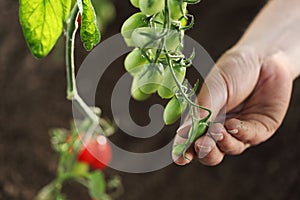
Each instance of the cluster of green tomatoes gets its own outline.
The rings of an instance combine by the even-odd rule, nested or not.
[[[121,32],[127,45],[135,48],[127,56],[124,62],[125,69],[133,76],[133,80],[131,89],[132,97],[137,100],[141,101],[147,99],[152,94],[157,92],[160,97],[164,99],[171,99],[165,108],[164,117],[165,124],[172,124],[180,117],[182,112],[186,109],[187,103],[178,97],[178,83],[182,84],[185,78],[187,67],[191,64],[190,60],[186,59],[182,53],[184,31],[189,20],[186,14],[187,3],[180,0],[131,0],[132,5],[140,9],[141,12],[136,13],[129,17],[124,23],[122,27]]]
[[[164,121],[166,125],[172,124],[177,121],[185,110],[189,106],[193,124],[189,136],[188,143],[191,143],[196,137],[200,137],[204,132],[208,125],[206,122],[210,116],[200,119],[194,119],[194,115],[193,110],[203,108],[193,103],[191,98],[195,93],[196,86],[193,88],[188,87],[188,83],[185,79],[187,69],[192,63],[194,53],[188,58],[182,53],[183,47],[183,42],[185,31],[191,28],[194,22],[194,17],[187,12],[187,5],[198,3],[198,0],[130,0],[133,6],[141,10],[129,17],[124,23],[121,30],[122,35],[127,45],[134,48],[126,57],[124,63],[125,68],[133,77],[131,92],[133,98],[140,101],[145,100],[155,93],[164,99],[170,99],[164,110]],[[184,144],[175,149],[179,155],[184,153],[188,144]]]

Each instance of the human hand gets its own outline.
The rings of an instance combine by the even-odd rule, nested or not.
[[[200,91],[198,98],[199,105],[210,108],[214,114],[211,120],[214,120],[218,113],[225,108],[227,112],[227,116],[225,120],[224,124],[218,123],[211,125],[206,135],[200,138],[187,150],[185,158],[173,156],[174,161],[181,166],[189,163],[196,155],[200,162],[206,165],[216,165],[220,163],[226,154],[231,155],[235,155],[240,154],[249,147],[263,142],[272,136],[281,124],[288,108],[294,79],[300,74],[300,40],[299,36],[300,32],[300,4],[298,0],[277,0],[271,2],[263,9],[237,44],[230,50],[225,53],[218,61],[215,67],[212,69]],[[187,121],[178,129],[174,144],[179,144],[185,142],[191,122]]]
[[[193,146],[189,148],[186,154],[187,159],[183,158],[174,158],[177,164],[184,165],[190,162],[196,154],[201,163],[208,165],[216,165],[221,162],[225,154],[232,155],[236,155],[241,153],[250,146],[258,144],[270,138],[281,124],[283,120],[289,104],[292,88],[293,78],[290,72],[286,67],[284,57],[279,53],[263,61],[259,57],[255,50],[248,48],[242,48],[229,51],[222,56],[210,73],[206,79],[205,85],[201,89],[198,99],[199,104],[209,108],[216,114],[225,107],[230,117],[226,119],[224,125],[220,123],[213,124],[209,129],[209,134],[198,139]],[[190,124],[188,120],[184,125],[179,128],[178,133],[175,139],[175,143],[183,143],[186,137]]]

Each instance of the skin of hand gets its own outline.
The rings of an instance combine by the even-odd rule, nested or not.
[[[227,117],[224,124],[218,123],[211,125],[206,135],[201,137],[187,150],[185,158],[172,156],[176,164],[183,165],[189,163],[195,156],[202,164],[211,166],[218,165],[223,159],[225,155],[237,155],[245,151],[248,147],[262,143],[271,137],[280,126],[286,114],[289,104],[294,80],[300,75],[300,2],[297,0],[273,0],[261,11],[247,31],[238,43],[218,60],[215,66],[206,78],[205,82],[200,91],[198,98],[199,105],[210,108],[214,114],[213,120],[221,110],[226,108],[227,113]],[[186,140],[188,131],[192,123],[188,120],[178,129],[174,144],[182,143]]]

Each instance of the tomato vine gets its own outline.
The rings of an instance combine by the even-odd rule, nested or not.
[[[191,129],[188,134],[188,138],[184,144],[174,145],[173,153],[178,156],[185,156],[185,152],[190,145],[198,138],[204,134],[209,124],[208,122],[212,113],[210,109],[201,106],[193,102],[192,97],[195,93],[198,84],[196,83],[194,88],[190,88],[187,80],[184,80],[187,68],[191,66],[194,55],[194,51],[190,57],[186,57],[182,52],[184,45],[184,37],[185,31],[190,29],[194,23],[194,19],[193,15],[187,13],[187,4],[195,4],[199,2],[198,0],[131,0],[133,6],[139,8],[141,12],[136,13],[131,16],[124,22],[121,32],[127,45],[135,48],[125,59],[125,68],[133,77],[132,90],[132,97],[137,100],[145,100],[152,94],[157,92],[160,97],[164,99],[171,99],[164,109],[164,120],[166,125],[171,124],[177,121],[188,106],[189,112],[189,116],[192,121]],[[207,112],[206,117],[200,118],[199,110],[203,110]],[[142,62],[129,62],[135,59]]]
[[[79,141],[89,142],[86,145],[98,152],[100,144],[98,138],[91,138],[92,133],[97,132],[106,136],[112,134],[114,130],[110,123],[101,118],[99,108],[91,108],[83,100],[78,93],[76,84],[74,55],[76,34],[80,27],[80,37],[85,49],[89,51],[100,42],[101,37],[97,21],[97,16],[91,0],[47,0],[20,0],[20,10],[19,15],[24,35],[30,50],[35,57],[40,58],[47,56],[52,49],[63,32],[66,23],[66,47],[65,52],[67,88],[67,98],[77,104],[86,117],[78,129],[86,134],[83,138],[78,139],[78,131],[72,126],[71,130],[56,129],[52,133],[52,143],[59,156],[57,175],[54,181],[44,187],[38,195],[36,200],[49,199],[65,199],[61,192],[63,182],[67,180],[75,180],[88,188],[93,199],[110,199],[105,190],[106,185],[102,170],[108,163],[98,163],[97,159]],[[168,125],[176,122],[188,106],[189,117],[193,120],[186,143],[174,146],[173,153],[178,156],[184,156],[187,149],[196,139],[205,133],[212,113],[210,109],[201,106],[193,102],[192,98],[198,86],[198,81],[192,89],[185,78],[187,69],[191,66],[195,55],[194,51],[188,58],[183,53],[185,31],[189,30],[194,24],[194,17],[187,12],[187,5],[198,3],[198,0],[130,0],[134,7],[139,8],[141,12],[135,13],[124,22],[121,32],[127,45],[136,48],[128,54],[124,62],[125,68],[133,77],[131,90],[133,98],[137,100],[145,100],[156,92],[164,99],[171,99],[166,106],[164,112],[164,122]],[[111,185],[120,188],[120,182],[118,178]],[[110,158],[108,147],[106,143],[107,155],[104,160],[109,162]],[[201,118],[199,113],[200,109],[206,111],[207,115]],[[89,166],[93,168],[97,171],[90,171]]]
[[[99,108],[91,108],[85,103],[78,93],[76,84],[74,55],[76,34],[79,29],[78,23],[80,22],[80,37],[86,50],[89,51],[100,42],[100,33],[95,10],[91,0],[76,0],[78,1],[66,0],[62,1],[58,0],[20,0],[20,6],[19,15],[24,35],[30,50],[35,57],[40,58],[46,57],[55,45],[59,37],[64,31],[64,26],[66,23],[66,43],[65,56],[67,80],[67,98],[79,106],[82,112],[86,115],[86,119],[82,122],[71,126],[71,130],[55,129],[51,131],[51,137],[53,149],[58,153],[59,157],[56,176],[53,181],[40,190],[35,199],[38,200],[64,200],[65,198],[61,191],[64,182],[68,180],[72,180],[82,184],[88,188],[90,196],[95,200],[111,199],[114,195],[119,195],[122,188],[120,178],[116,176],[108,181],[107,183],[101,170],[105,169],[111,159],[111,149],[106,137],[114,132],[114,127],[107,121],[100,117],[101,112]],[[107,194],[105,189],[115,190],[114,193]],[[101,136],[92,137],[93,132],[97,132]],[[100,0],[107,4],[108,0]],[[108,9],[112,6],[106,6]]]

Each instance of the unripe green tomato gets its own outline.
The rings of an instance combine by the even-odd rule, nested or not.
[[[166,99],[172,98],[174,96],[174,92],[173,91],[176,87],[176,83],[174,80],[169,67],[166,68],[164,75],[163,80],[158,90],[158,93],[161,98]],[[174,69],[175,75],[178,81],[181,83],[183,82],[186,74],[186,67],[176,66],[172,68]]]
[[[180,32],[174,28],[172,26],[169,31],[168,29],[168,35],[166,36],[165,37],[166,50],[169,51],[173,51],[173,52],[177,49],[180,44]],[[155,25],[158,34],[164,32],[164,17],[163,13],[160,13],[154,17],[153,21]]]
[[[125,41],[129,47],[130,46],[134,43],[131,40],[131,36],[133,31],[138,28],[143,27],[149,26],[148,25],[148,21],[147,16],[140,12],[138,13],[136,13],[129,17],[123,24],[121,29],[121,33],[125,40]]]
[[[158,29],[153,27],[140,27],[142,28],[135,29],[132,33],[132,34],[131,38],[134,43],[136,47],[143,48],[158,48],[160,40],[154,39],[152,38],[156,38],[160,33],[162,29]]]
[[[186,3],[181,0],[168,0],[168,4],[170,13],[171,19],[174,20],[178,21],[183,15],[186,11],[187,5],[187,3]],[[181,9],[182,6],[182,11]],[[183,13],[182,12],[183,10]]]
[[[132,80],[131,90],[131,94],[134,99],[138,101],[143,101],[147,99],[151,96],[150,94],[146,94],[141,91],[138,85],[138,77],[134,77],[133,82]]]
[[[147,15],[153,15],[157,13],[158,13],[164,9],[165,5],[165,0],[140,0],[139,3],[139,7],[142,12]]]
[[[169,51],[173,52],[179,47],[180,43],[180,36],[178,31],[174,30],[170,30],[169,34],[166,36],[166,40],[165,45],[167,46],[165,46],[167,51]]]
[[[143,56],[141,50],[137,48],[134,49],[134,50],[127,55],[124,61],[124,65],[127,72],[128,72],[133,76],[134,76],[138,73],[144,68],[146,63],[147,63],[147,59]]]
[[[139,1],[141,0],[130,0],[131,3],[134,7],[139,8]]]
[[[199,122],[196,135],[195,137],[195,141],[197,139],[204,134],[207,128],[208,124],[205,122]]]
[[[135,45],[131,38],[123,38],[125,42],[128,47],[135,47]]]
[[[181,115],[184,111],[186,108],[187,104],[185,102],[181,102],[175,97],[173,97],[166,106],[164,111],[163,118],[166,125],[169,125],[174,123],[179,119]]]
[[[159,28],[163,28],[164,26],[164,19],[165,17],[163,12],[156,14],[152,19],[152,20],[155,24],[155,27]]]
[[[147,66],[137,75],[138,79],[137,81],[137,85],[143,93],[147,94],[151,94],[156,92],[161,83],[164,71],[163,67],[161,64],[157,64],[149,63],[151,64],[147,64]]]

